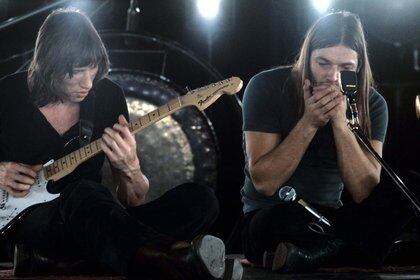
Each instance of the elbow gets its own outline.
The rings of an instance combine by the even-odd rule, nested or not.
[[[275,185],[265,178],[259,174],[254,170],[251,169],[250,172],[252,182],[257,192],[265,196],[269,197],[275,194],[275,193],[277,189],[277,185]]]
[[[276,191],[276,189],[271,186],[267,184],[262,183],[258,184],[255,184],[254,182],[255,189],[261,194],[265,196],[270,197],[274,195]]]
[[[361,194],[356,194],[358,195],[353,194],[352,197],[353,201],[357,204],[358,204],[362,203],[367,196],[365,196]]]
[[[145,197],[140,198],[132,199],[131,199],[127,201],[127,202],[126,206],[129,207],[134,207],[139,206],[145,203]]]
[[[120,203],[125,207],[134,207],[139,206],[146,203],[146,192],[136,192],[125,190],[125,192],[119,191],[117,192],[117,196]]]
[[[370,192],[365,191],[363,188],[360,188],[359,191],[355,192],[352,192],[351,195],[352,199],[356,204],[360,204],[361,203],[369,196]]]
[[[145,203],[145,196],[141,196],[131,195],[131,196],[126,198],[126,199],[122,201],[120,200],[121,203],[126,207],[134,207],[139,206]]]
[[[373,173],[368,175],[358,184],[359,186],[359,191],[353,193],[352,196],[353,201],[358,204],[362,203],[371,193],[375,187],[379,184],[380,180],[380,174],[378,173]]]

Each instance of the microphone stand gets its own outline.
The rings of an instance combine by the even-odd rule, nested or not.
[[[377,153],[373,148],[370,143],[368,139],[363,132],[361,128],[359,123],[358,112],[356,104],[356,100],[355,93],[348,93],[344,92],[347,98],[347,103],[349,104],[350,112],[351,116],[347,125],[359,141],[359,143],[362,143],[365,148],[375,159],[378,162],[391,178],[405,197],[410,201],[415,211],[416,216],[419,217],[420,211],[420,206],[418,200],[409,188],[405,184],[402,180],[392,169]]]

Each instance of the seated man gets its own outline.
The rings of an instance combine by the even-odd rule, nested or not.
[[[296,63],[290,67],[281,67],[262,72],[252,78],[246,89],[243,101],[244,133],[246,160],[244,187],[241,191],[243,197],[245,217],[242,233],[245,254],[249,261],[267,266],[274,270],[287,272],[313,270],[338,254],[345,244],[364,252],[371,264],[381,265],[400,229],[413,218],[413,212],[409,204],[393,186],[377,186],[380,180],[381,166],[360,145],[347,125],[345,96],[340,92],[339,77],[342,70],[356,71],[359,84],[357,103],[361,127],[376,152],[381,155],[388,121],[387,106],[384,99],[373,87],[373,82],[362,25],[356,15],[346,12],[336,12],[321,18],[311,27],[306,36]],[[277,194],[282,186],[292,186],[302,199],[322,211],[330,220],[332,229],[320,223],[298,203],[283,203]],[[353,202],[343,206],[340,198],[344,187],[350,195]]]
[[[209,235],[202,236],[209,228],[218,214],[218,203],[212,190],[191,183],[176,187],[157,200],[144,204],[149,185],[148,180],[142,172],[140,162],[136,152],[136,142],[127,125],[128,113],[123,91],[106,77],[109,69],[109,62],[106,50],[97,32],[88,18],[77,10],[68,9],[51,12],[39,30],[33,58],[28,71],[11,75],[1,80],[0,101],[0,187],[12,196],[24,198],[31,190],[37,172],[46,161],[62,157],[72,151],[69,147],[79,143],[81,120],[92,118],[92,140],[102,138],[101,147],[104,152],[83,163],[73,173],[57,183],[62,190],[59,198],[43,204],[23,217],[12,229],[7,236],[8,247],[13,248],[15,244],[20,244],[17,251],[16,275],[26,275],[56,272],[63,260],[82,259],[98,264],[107,271],[122,275],[152,274],[164,279],[209,279],[222,278],[224,271],[224,244],[220,239]],[[117,194],[120,201],[126,208],[121,207],[102,184],[100,171],[106,154],[118,182]]]

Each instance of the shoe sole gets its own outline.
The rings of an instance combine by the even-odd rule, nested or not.
[[[226,262],[226,267],[225,272],[223,276],[223,280],[241,280],[243,276],[243,267],[239,260],[240,259],[226,259],[225,264]]]
[[[203,235],[205,236],[200,236],[194,239],[192,243],[192,247],[204,266],[205,266],[206,270],[213,278],[220,279],[225,272],[225,246],[222,240],[216,237],[209,235]]]
[[[263,256],[263,267],[266,268],[270,269],[273,271],[278,271],[282,269],[286,263],[288,250],[288,244],[286,243],[282,243],[282,242],[278,244],[274,253],[270,252],[265,252]]]

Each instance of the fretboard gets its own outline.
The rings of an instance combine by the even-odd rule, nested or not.
[[[79,165],[94,156],[102,152],[102,139],[100,138],[87,145],[55,161],[51,164],[45,167],[44,168],[44,173],[47,180],[52,180],[57,181],[70,173]],[[182,100],[182,97],[178,97],[163,105],[134,121],[128,124],[131,133],[134,134],[169,115],[184,107]]]

